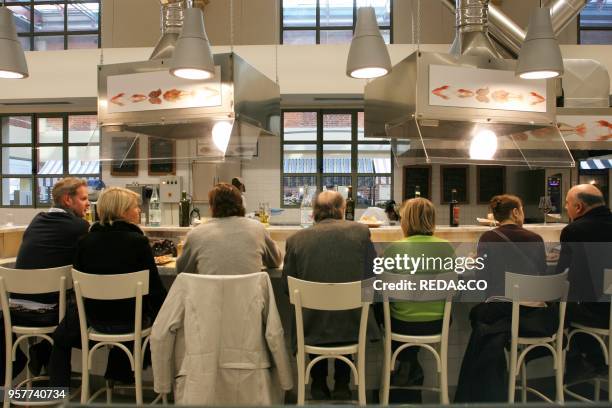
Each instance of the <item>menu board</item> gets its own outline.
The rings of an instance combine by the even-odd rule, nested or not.
[[[415,197],[415,190],[418,185],[421,197],[431,199],[431,166],[404,166],[403,171],[403,189],[402,200],[410,199]]]
[[[151,137],[149,137],[149,150],[148,173],[150,176],[171,175],[176,175],[176,141],[170,139]]]
[[[112,158],[111,165],[111,176],[138,176],[138,157],[139,141],[138,136],[130,137],[118,136],[112,138],[111,143]]]
[[[489,204],[491,198],[497,195],[504,194],[506,189],[505,184],[505,167],[501,166],[477,166],[477,204]]]
[[[457,189],[456,198],[459,203],[469,204],[468,180],[469,182],[468,173],[468,166],[440,166],[441,192],[441,203],[445,204],[450,202],[452,189]]]

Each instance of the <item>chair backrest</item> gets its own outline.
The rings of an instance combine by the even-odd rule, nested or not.
[[[604,269],[604,284],[603,289],[605,294],[610,295],[612,295],[612,269]]]
[[[59,292],[61,288],[61,281],[63,277],[65,281],[65,289],[72,289],[72,280],[70,276],[71,265],[52,268],[40,269],[16,269],[0,266],[0,276],[3,280],[7,292],[19,294],[38,294],[54,292]]]
[[[82,344],[87,344],[88,340],[87,319],[83,298],[101,300],[135,299],[134,332],[137,339],[141,339],[142,327],[142,296],[148,294],[149,288],[149,271],[147,270],[123,274],[100,275],[85,273],[72,269],[72,275],[76,296]],[[136,347],[140,350],[140,343],[136,342]]]
[[[75,284],[78,282],[81,296],[88,299],[107,300],[113,300],[134,298],[137,296],[136,287],[140,282],[142,295],[147,295],[149,291],[149,271],[147,270],[123,274],[110,274],[106,275],[92,274],[85,273],[72,269],[72,277]]]
[[[0,266],[0,301],[5,322],[5,331],[10,334],[11,330],[11,322],[5,317],[10,316],[9,293],[20,294],[27,294],[31,295],[55,292],[59,292],[58,324],[64,317],[66,308],[66,290],[73,287],[71,278],[70,277],[71,265],[52,268],[40,269],[16,269]]]
[[[568,272],[566,271],[560,274],[541,276],[525,275],[508,272],[505,273],[505,296],[513,301],[522,302],[566,301],[569,288],[569,283],[567,280]]]
[[[359,348],[358,353],[360,357],[364,355],[365,351],[365,343],[369,310],[371,302],[362,300],[362,281],[357,281],[345,283],[324,283],[305,281],[292,277],[288,277],[288,283],[290,295],[290,301],[295,307],[296,331],[297,336],[298,356],[299,361],[302,361],[305,353],[305,339],[302,307],[322,311],[332,311],[351,310],[361,308],[361,313],[358,340]],[[334,338],[329,340],[333,342]]]
[[[543,276],[522,275],[509,272],[505,272],[505,295],[512,300],[511,346],[511,352],[515,353],[519,331],[520,302],[544,302],[559,301],[559,322],[556,335],[559,340],[563,335],[566,305],[569,288],[569,283],[567,280],[568,270],[560,274]],[[561,347],[561,342],[559,342],[557,347]]]
[[[386,289],[381,290],[384,301],[391,300],[412,301],[417,302],[446,300],[450,298],[455,294],[458,277],[457,273],[451,271],[437,274],[424,274],[420,273],[414,274],[397,274],[385,272],[380,276],[381,283],[388,285],[396,285],[396,289],[387,289],[391,286],[386,286]],[[412,285],[413,289],[408,289],[408,285]]]
[[[356,309],[362,307],[362,291],[361,293],[362,282],[358,281],[345,283],[321,283],[302,280],[292,277],[288,277],[289,294],[291,304],[295,305],[299,302],[300,306],[307,309],[334,311]]]

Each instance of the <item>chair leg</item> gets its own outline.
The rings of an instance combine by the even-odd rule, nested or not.
[[[380,405],[388,405],[389,403],[390,384],[391,368],[391,357],[390,353],[385,344],[384,350],[383,363],[381,381],[379,396],[379,401]]]
[[[515,400],[516,380],[516,370],[517,372],[516,363],[517,358],[516,353],[511,351],[510,363],[509,366],[508,389],[508,402],[512,404]]]
[[[527,403],[527,376],[526,367],[524,359],[521,365],[521,399],[523,403]]]
[[[112,404],[112,397],[114,386],[114,381],[112,380],[107,380],[106,383],[106,400],[107,404]]]
[[[6,361],[5,362],[5,379],[4,390],[8,390],[12,388],[12,353],[8,350],[12,350],[12,346],[13,346],[12,342],[8,342],[5,346],[7,351],[6,350],[5,357]],[[10,400],[5,393],[3,401],[3,408],[9,408],[10,404]]]
[[[297,367],[298,365],[298,380],[297,389],[298,393],[297,400],[297,405],[304,405],[305,401],[305,363],[303,357],[301,359],[298,355]]]
[[[358,376],[358,398],[360,406],[366,406],[366,395],[365,372],[365,356],[361,355],[358,359],[358,364],[357,368]]]
[[[555,368],[556,394],[556,400],[559,404],[564,402],[564,383],[563,379],[564,375],[564,362],[561,358],[563,353],[554,352],[556,353],[552,353]]]
[[[83,348],[81,353],[82,357],[82,370],[81,393],[81,404],[87,404],[89,397],[89,366],[88,362],[89,352],[89,348],[85,346],[82,346]]]
[[[610,357],[609,355],[608,374],[608,401],[611,402],[612,402],[612,354]]]
[[[440,389],[440,398],[441,404],[445,405],[449,405],[448,384],[448,358],[441,358],[441,362],[440,381],[439,385]]]
[[[142,364],[139,364],[142,360],[141,356],[134,356],[134,366],[135,370],[134,372],[135,382],[136,402],[139,406],[143,404],[142,376]]]
[[[594,401],[599,401],[600,399],[601,384],[601,380],[598,378],[597,377],[594,381]]]

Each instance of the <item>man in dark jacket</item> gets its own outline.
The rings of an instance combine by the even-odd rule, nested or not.
[[[57,267],[72,264],[77,241],[82,236],[86,234],[89,228],[89,223],[83,218],[90,205],[88,198],[87,184],[85,180],[72,177],[68,177],[61,180],[54,185],[52,192],[54,207],[50,208],[48,212],[42,212],[36,215],[25,231],[16,261],[16,269],[37,269]],[[44,303],[52,303],[57,302],[57,297],[50,295],[29,296],[28,299],[34,300]]]
[[[570,293],[569,300],[573,302],[568,305],[568,321],[596,327],[608,328],[610,308],[609,297],[603,293],[603,270],[612,267],[612,214],[606,206],[602,193],[597,187],[589,184],[576,185],[568,191],[566,199],[566,209],[572,222],[562,230],[560,239],[562,247],[556,271],[560,273],[569,268]],[[572,376],[581,375],[577,371],[590,371],[603,363],[599,345],[588,336],[577,335],[572,341],[572,349],[568,355],[568,373]]]
[[[338,192],[326,191],[319,194],[314,203],[313,210],[314,226],[296,233],[287,240],[283,271],[284,277],[290,276],[313,282],[336,283],[359,281],[372,272],[372,264],[375,253],[368,228],[364,225],[354,222],[344,220],[345,201]],[[310,311],[305,310],[304,316],[305,343],[309,345],[327,345],[357,342],[360,319],[360,310],[332,312]],[[311,393],[314,399],[324,399],[331,395],[326,383],[327,373],[327,359],[316,364],[311,371],[312,382]],[[348,385],[350,376],[349,366],[336,359],[335,374],[334,399],[349,399],[351,395]]]
[[[82,236],[86,234],[89,228],[89,223],[82,218],[89,207],[87,181],[73,177],[67,177],[57,182],[52,189],[52,195],[54,206],[47,212],[42,212],[36,215],[24,232],[23,239],[16,260],[16,269],[42,269],[63,266],[72,264],[77,241]],[[12,313],[13,324],[21,324],[31,326],[51,326],[57,324],[58,312],[56,308],[50,313],[43,313],[23,311]],[[31,347],[30,352],[30,370],[36,375],[48,361],[51,348],[49,342],[43,341]],[[12,298],[19,298],[47,304],[58,304],[58,293],[49,293],[34,295],[11,295]],[[19,349],[15,366],[18,371],[21,362],[26,360]],[[5,336],[0,336],[2,343]]]

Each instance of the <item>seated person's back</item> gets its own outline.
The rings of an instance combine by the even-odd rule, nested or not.
[[[85,273],[106,275],[126,273],[149,270],[149,294],[143,298],[143,316],[148,318],[150,325],[163,302],[166,292],[161,282],[148,239],[136,224],[140,219],[139,195],[129,190],[115,187],[106,189],[99,197],[98,206],[100,221],[92,226],[89,233],[78,242],[76,253],[73,265],[75,269]],[[129,329],[133,325],[135,305],[134,300],[125,299],[113,301],[87,300],[85,304],[88,319],[93,326],[105,331],[114,331],[112,327]]]
[[[90,224],[82,218],[89,206],[87,185],[84,180],[69,177],[61,180],[54,185],[52,192],[54,206],[47,212],[42,212],[36,215],[24,232],[23,239],[17,255],[15,267],[19,269],[42,269],[58,267],[72,264],[78,239],[87,233]],[[39,295],[16,295],[12,297],[32,300],[43,303],[57,303],[57,294],[41,294]]]
[[[209,201],[213,218],[206,223],[197,227],[188,233],[182,254],[177,261],[177,271],[182,272],[217,275],[241,274],[259,272],[263,266],[274,267],[279,266],[282,260],[280,250],[263,225],[257,221],[244,218],[245,211],[239,190],[235,187],[225,183],[219,183],[209,193]]]

